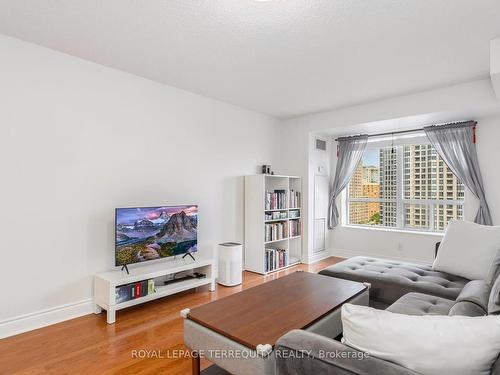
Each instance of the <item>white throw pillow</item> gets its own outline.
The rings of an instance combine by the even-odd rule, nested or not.
[[[483,280],[487,279],[489,271],[497,252],[500,248],[500,226],[487,226],[459,220],[454,220],[449,223],[443,239],[439,247],[438,253],[433,265],[434,270],[448,273],[466,278],[472,280]]]
[[[358,350],[379,358],[395,363],[422,374],[431,375],[489,374],[493,363],[497,358],[500,352],[500,316],[471,317],[459,316],[439,316],[435,315],[419,316],[398,314],[368,307],[349,304],[343,304],[342,309],[343,340],[345,344]]]

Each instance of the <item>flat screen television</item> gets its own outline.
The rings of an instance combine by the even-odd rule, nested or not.
[[[140,207],[128,208],[116,208],[115,213],[115,265],[119,266],[190,253],[197,252],[197,225],[198,205],[183,205],[179,206]]]

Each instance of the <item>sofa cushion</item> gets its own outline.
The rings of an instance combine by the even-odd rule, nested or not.
[[[386,306],[390,305],[407,293],[414,292],[428,294],[448,299],[455,300],[464,286],[470,280],[457,276],[432,270],[431,266],[367,257],[357,256],[338,263],[319,272],[321,274],[355,281],[371,283],[370,299],[382,303]]]
[[[401,297],[393,304],[387,308],[387,311],[395,313],[410,315],[447,315],[455,302],[451,300],[442,298],[420,293],[408,293]]]
[[[475,304],[484,310],[485,314],[488,308],[488,302],[491,288],[492,287],[482,280],[472,280],[466,284],[460,293],[455,302],[469,302]]]
[[[487,310],[488,314],[492,314],[496,315],[500,314],[500,276],[498,276],[496,280],[492,286],[489,297]]]
[[[422,316],[414,316],[394,313],[362,306],[347,304],[342,305],[343,342],[347,345],[376,357],[395,363],[424,375],[491,374],[491,370],[500,353],[500,317],[494,316],[481,317],[437,316],[430,315]]]
[[[486,283],[490,285],[491,288],[495,282],[500,275],[500,250],[498,250],[494,258],[489,271],[486,279],[485,280]]]
[[[463,316],[474,317],[487,315],[484,309],[478,305],[474,303],[467,301],[454,302],[455,303],[450,310],[448,314],[450,316]]]
[[[473,280],[477,279],[484,280],[488,278],[492,264],[500,247],[500,226],[488,226],[460,220],[452,220],[448,225],[443,239],[440,244],[438,253],[433,265],[433,270],[449,273]]]

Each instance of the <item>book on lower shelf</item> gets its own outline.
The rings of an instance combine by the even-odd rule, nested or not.
[[[297,219],[298,220],[290,220],[289,224],[290,236],[291,237],[296,237],[301,235],[301,221]]]
[[[115,289],[115,294],[116,304],[121,303],[138,298],[143,297],[156,292],[154,284],[154,279],[145,280],[118,286]]]
[[[286,249],[278,248],[265,249],[265,272],[270,272],[288,265],[288,253]]]
[[[269,223],[265,224],[265,242],[275,241],[285,239],[288,237],[288,222],[284,221],[284,222]]]

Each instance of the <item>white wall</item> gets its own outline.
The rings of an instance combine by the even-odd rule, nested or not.
[[[312,180],[319,161],[313,154],[311,139],[317,134],[330,134],[330,140],[336,135],[346,135],[364,132],[372,133],[404,128],[414,128],[429,124],[465,119],[475,119],[479,121],[478,132],[478,152],[487,194],[495,223],[500,224],[500,196],[497,192],[500,181],[497,163],[500,158],[500,149],[497,144],[500,137],[500,105],[495,96],[489,80],[479,80],[436,90],[388,99],[366,104],[300,117],[286,121],[288,139],[283,141],[283,157],[292,160],[299,169],[298,173],[307,176],[305,195],[311,203],[314,196]],[[434,254],[434,244],[442,237],[438,235],[369,230],[368,229],[339,227],[328,233],[330,254],[342,256],[369,255],[416,261],[432,262]],[[312,211],[309,207],[307,221],[304,225],[304,239],[306,259],[312,257]],[[474,218],[476,202],[469,198],[466,205],[466,214],[469,219]],[[335,171],[336,158],[332,158],[330,169],[333,175]]]
[[[41,311],[69,304],[81,313],[90,308],[92,274],[114,267],[113,223],[115,207],[199,203],[199,232],[200,254],[210,255],[214,245],[222,241],[243,241],[243,175],[256,173],[259,164],[271,164],[278,171],[280,123],[272,118],[173,88],[0,35],[0,125],[0,160],[2,175],[0,200],[2,237],[0,271],[0,284],[4,286],[0,311],[0,336],[14,326],[16,318]]]

